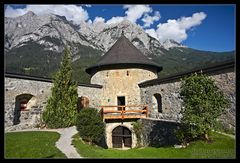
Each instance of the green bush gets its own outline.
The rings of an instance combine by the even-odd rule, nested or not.
[[[141,147],[142,143],[142,139],[143,125],[141,122],[142,121],[137,121],[133,123],[133,128],[135,135],[136,133],[137,143],[137,147]]]
[[[80,111],[78,114],[76,124],[77,129],[79,132],[80,137],[84,140],[90,142],[90,144],[97,143],[95,144],[100,143],[100,141],[104,138],[105,128],[105,124],[103,121],[101,116],[97,110],[98,109],[92,108],[85,108],[81,110]]]

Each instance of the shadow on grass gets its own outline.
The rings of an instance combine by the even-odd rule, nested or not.
[[[50,155],[48,156],[44,157],[46,158],[54,158],[56,156],[54,155]]]

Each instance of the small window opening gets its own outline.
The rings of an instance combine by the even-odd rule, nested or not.
[[[160,113],[162,113],[162,96],[159,94],[157,93],[153,95],[153,108],[156,108],[154,109]]]
[[[127,76],[129,76],[129,71],[127,71]]]

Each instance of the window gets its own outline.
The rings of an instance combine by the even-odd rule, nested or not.
[[[153,95],[152,101],[153,103],[153,108],[160,113],[162,113],[162,96],[160,94],[156,93]]]
[[[30,94],[21,94],[15,97],[15,105],[13,121],[13,125],[16,125],[20,123],[20,118],[22,110],[23,111],[29,111],[32,106],[35,106],[36,102],[36,97]]]
[[[127,76],[129,76],[129,71],[127,71]]]
[[[118,96],[117,99],[117,104],[121,106],[125,106],[125,96]],[[118,110],[122,110],[122,107],[118,107]],[[125,107],[123,107],[123,110],[125,110]]]

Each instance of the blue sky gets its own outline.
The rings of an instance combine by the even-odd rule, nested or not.
[[[169,4],[171,5],[164,4],[146,5],[148,4],[140,5],[119,5],[113,4],[105,5],[107,4],[89,5],[77,5],[5,5],[5,16],[10,17],[14,17],[22,15],[31,10],[37,14],[52,13],[64,16],[69,20],[72,20],[75,24],[79,24],[82,21],[88,22],[90,25],[97,22],[101,22],[107,24],[111,24],[119,22],[126,19],[141,26],[146,32],[157,39],[162,42],[168,39],[173,39],[191,48],[209,51],[228,51],[235,50],[236,34],[236,14],[235,5],[226,4],[200,5],[192,4],[194,5],[179,5]]]

